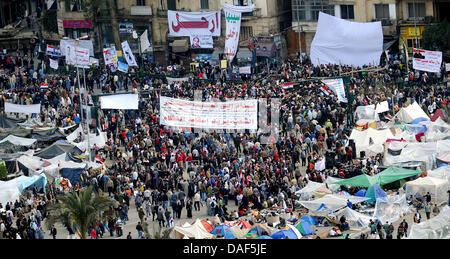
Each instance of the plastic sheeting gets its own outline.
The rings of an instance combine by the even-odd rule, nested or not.
[[[7,141],[14,145],[25,146],[30,146],[34,144],[38,140],[34,139],[18,137],[13,135],[9,135],[0,141],[0,143],[3,143]]]
[[[413,224],[411,227],[410,232],[407,239],[450,239],[450,206],[445,206],[442,210],[440,214],[430,219],[425,221],[418,224]]]
[[[302,200],[306,200],[311,199],[316,194],[313,192],[323,187],[325,187],[325,184],[312,181],[309,181],[307,185],[306,186],[295,193],[296,195],[300,195],[300,196]]]
[[[406,194],[407,196],[419,194],[423,196],[428,192],[431,194],[431,200],[436,203],[441,204],[447,202],[448,198],[447,192],[449,187],[449,183],[447,179],[443,179],[426,176],[428,177],[420,178],[406,183]]]
[[[394,120],[398,119],[403,122],[407,123],[411,123],[413,121],[418,118],[425,118],[429,119],[428,115],[422,109],[417,102],[414,102],[414,103],[410,105],[405,108],[401,108],[398,113],[394,116]]]
[[[355,143],[356,151],[357,156],[359,156],[361,151],[365,151],[367,156],[375,155],[384,151],[383,145],[387,140],[395,137],[389,129],[380,130],[376,130],[369,127],[366,131],[361,131],[357,129],[353,129],[349,139],[353,139]]]
[[[322,64],[351,65],[357,67],[361,67],[365,65],[373,64],[378,65],[380,61],[381,54],[383,50],[383,35],[381,22],[362,23],[356,22],[352,22],[342,19],[320,12],[317,26],[317,30],[311,45],[310,55],[312,63],[316,66]]]
[[[450,166],[445,166],[429,171],[427,174],[427,176],[434,177],[434,178],[447,179],[450,183]]]
[[[356,122],[358,120],[364,119],[362,120],[379,121],[380,121],[378,114],[374,107],[370,106],[358,106],[354,114]]]
[[[336,212],[331,215],[333,215],[339,218],[342,216],[345,216],[351,227],[360,228],[367,228],[369,225],[371,217],[367,215],[358,212],[348,207],[345,207],[345,208]]]
[[[387,222],[394,222],[398,220],[403,216],[407,214],[412,212],[411,208],[407,204],[405,193],[400,195],[396,195],[388,196],[385,198],[378,198],[376,202],[375,211],[373,217],[379,220],[384,224],[387,220]]]
[[[299,203],[303,206],[310,210],[315,211],[320,208],[322,204],[324,204],[326,208],[326,210],[330,211],[334,211],[338,210],[347,206],[347,200],[350,200],[353,204],[362,202],[367,200],[368,198],[363,197],[349,196],[344,196],[333,194],[328,194],[330,195],[325,195],[324,197],[311,201],[300,201]]]

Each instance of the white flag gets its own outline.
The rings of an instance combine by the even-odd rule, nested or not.
[[[134,66],[138,67],[138,66],[136,62],[135,58],[131,50],[127,41],[123,41],[121,45],[122,45],[123,55],[124,55],[127,62],[129,66]]]
[[[50,67],[56,70],[57,70],[59,66],[58,65],[58,61],[53,59],[50,59]]]
[[[140,37],[141,48],[141,52],[145,52],[151,45],[148,39],[148,32],[146,29],[145,31]]]
[[[241,22],[241,16],[242,12],[252,12],[254,8],[254,5],[246,6],[235,6],[228,4],[224,4],[224,10],[226,21],[226,29],[225,48],[224,53],[230,63],[231,63],[235,56],[238,48],[239,42],[239,38]]]

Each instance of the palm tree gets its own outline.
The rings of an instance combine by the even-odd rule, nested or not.
[[[98,194],[93,193],[93,187],[92,185],[87,188],[83,189],[78,192],[74,192],[67,194],[58,196],[57,198],[58,202],[49,206],[48,210],[50,214],[46,222],[48,228],[56,222],[61,221],[64,225],[73,227],[77,232],[80,239],[86,239],[88,232],[88,228],[94,223],[101,218],[103,213],[109,210],[114,204],[114,202],[103,196],[101,192]]]

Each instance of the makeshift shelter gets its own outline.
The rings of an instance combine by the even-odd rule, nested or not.
[[[309,215],[304,215],[306,216],[303,216],[300,220],[306,221],[312,225],[316,225],[319,224],[317,220],[313,217]]]
[[[427,176],[436,178],[445,179],[447,179],[450,183],[450,167],[448,164],[447,166],[443,166],[433,170],[429,171],[428,170]]]
[[[56,142],[54,143],[48,147],[36,153],[36,156],[46,159],[50,159],[62,154],[67,153],[73,153],[77,155],[83,154],[82,153],[82,151],[74,145],[60,142]]]
[[[219,224],[221,225],[217,225],[212,231],[211,234],[216,235],[216,236],[219,235],[224,236],[225,239],[235,239],[235,237],[230,228],[230,227],[227,226],[223,224]]]
[[[370,186],[367,191],[365,195],[366,198],[370,198],[366,201],[369,203],[375,202],[378,198],[382,198],[387,197],[387,195],[383,189],[377,184],[373,184],[375,185]]]
[[[313,234],[312,225],[306,221],[302,221],[300,220],[296,226],[295,226],[299,232],[300,232],[302,236],[306,236],[311,235]]]
[[[442,120],[447,120],[448,117],[446,113],[442,109],[438,109],[434,114],[431,119],[432,122],[434,122],[439,118],[444,119]]]
[[[345,208],[334,213],[332,214],[338,218],[344,216],[351,227],[363,228],[367,228],[369,225],[371,217],[367,215],[358,212],[348,207],[345,207]]]
[[[173,230],[175,239],[179,239],[187,238],[190,239],[210,239],[214,237],[211,233],[206,230],[204,226],[198,218],[192,225],[188,223],[186,223],[182,226],[175,226]]]
[[[200,223],[202,224],[206,231],[210,233],[213,229],[212,225],[207,221],[205,220],[201,220]]]
[[[366,175],[367,174],[362,174],[357,176],[339,181],[334,184],[342,185],[346,185],[360,187],[369,187],[376,183],[376,179],[372,176]]]
[[[4,206],[8,202],[14,202],[20,198],[20,196],[26,189],[35,185],[40,192],[41,188],[44,192],[46,191],[45,187],[47,183],[47,180],[44,174],[36,175],[29,177],[25,176],[21,176],[8,181],[0,181],[0,201]]]
[[[302,200],[307,200],[311,198],[315,195],[314,192],[319,189],[326,186],[325,185],[325,184],[312,181],[308,181],[307,185],[299,190],[295,192],[295,194],[300,196]]]
[[[24,146],[30,146],[36,143],[37,140],[35,139],[26,138],[18,137],[13,135],[9,135],[1,140],[0,143],[8,142],[9,143],[13,145]]]
[[[27,175],[31,175],[40,174],[46,165],[47,166],[51,164],[47,162],[46,162],[42,159],[38,157],[31,156],[25,155],[21,155],[17,160],[20,169]]]
[[[299,238],[295,233],[293,230],[289,229],[290,230],[282,230],[275,233],[271,235],[272,239],[299,239]]]
[[[419,105],[416,101],[414,103],[410,105],[405,108],[401,108],[398,113],[394,116],[393,120],[400,120],[401,122],[410,123],[416,119],[419,118],[428,118],[428,116]]]
[[[367,189],[363,189],[359,190],[356,194],[355,192],[355,196],[361,197],[365,197],[367,191],[365,190]]]
[[[405,216],[409,213],[413,212],[409,206],[406,200],[406,194],[400,195],[389,195],[384,198],[377,198],[375,205],[375,210],[373,216],[373,218],[380,220],[383,223],[387,221],[390,222],[395,222],[401,218],[401,217]]]
[[[376,121],[380,121],[378,114],[374,106],[358,106],[354,114],[355,120],[357,121],[362,119],[367,120]]]
[[[424,117],[419,117],[410,122],[410,124],[419,124],[421,122],[427,121],[431,120],[427,117],[426,118]]]
[[[235,225],[243,229],[248,229],[252,228],[252,225],[247,221],[241,220]]]
[[[240,227],[236,225],[237,226],[234,226],[230,227],[231,230],[236,239],[241,239],[245,237],[248,233],[249,229],[241,228]]]
[[[417,175],[423,173],[423,171],[419,171],[402,168],[394,167],[391,166],[380,173],[374,176],[369,176],[364,174],[337,182],[335,183],[341,185],[346,185],[360,187],[369,187],[375,184],[382,185],[388,184],[395,181]]]
[[[64,139],[67,137],[61,132],[60,132],[58,128],[53,128],[49,129],[37,129],[32,131],[31,137],[39,142],[53,142]]]
[[[383,153],[384,147],[383,149],[383,144],[389,139],[394,138],[394,136],[389,129],[376,130],[371,128],[367,128],[369,129],[362,131],[357,129],[353,129],[351,134],[349,138],[354,140],[356,150],[354,151],[359,158],[361,150],[365,152],[367,156],[374,155],[381,153]]]
[[[410,239],[450,239],[450,206],[445,206],[442,210],[440,214],[434,217],[429,220],[424,221],[418,224],[413,224],[411,227],[407,238]]]
[[[258,224],[249,229],[248,233],[255,233],[259,235],[259,236],[266,235],[271,235],[271,231],[266,227],[260,224]]]
[[[444,163],[449,164],[450,162],[450,152],[448,152],[444,154],[437,157],[437,161],[438,160]]]
[[[415,180],[406,183],[406,196],[414,195],[418,193],[422,195],[426,194],[428,191],[431,195],[431,198],[433,202],[440,204],[444,203],[448,201],[448,196],[447,192],[449,188],[449,183],[447,179],[443,179],[426,176],[428,177],[419,178]]]
[[[349,200],[354,204],[362,202],[367,200],[367,197],[346,196],[334,194],[330,194],[332,195],[326,195],[323,197],[315,200],[309,201],[299,201],[300,204],[311,211],[316,211],[320,208],[324,208],[324,210],[333,212],[334,211],[338,210],[347,206],[347,200]]]

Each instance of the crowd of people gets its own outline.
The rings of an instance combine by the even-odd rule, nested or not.
[[[112,93],[130,91],[141,94],[138,110],[97,110],[98,118],[89,122],[91,133],[100,128],[107,135],[106,147],[92,149],[96,156],[106,161],[104,169],[87,171],[87,185],[94,185],[95,191],[101,190],[118,203],[112,214],[88,230],[92,239],[108,234],[112,236],[123,236],[123,226],[128,220],[130,200],[134,200],[140,221],[136,228],[140,238],[144,238],[143,223],[148,220],[157,221],[160,227],[173,227],[184,213],[190,219],[195,211],[206,205],[207,216],[217,216],[223,220],[235,220],[255,210],[280,207],[289,212],[295,211],[295,193],[310,181],[324,182],[328,176],[346,178],[362,174],[376,174],[378,166],[382,165],[382,155],[356,160],[352,147],[348,145],[348,137],[355,123],[351,113],[357,106],[373,104],[387,100],[392,114],[400,108],[415,101],[428,113],[432,114],[438,109],[448,107],[449,94],[446,85],[447,74],[443,69],[441,73],[426,73],[413,70],[411,62],[404,68],[402,55],[390,55],[388,61],[378,68],[354,68],[347,66],[328,65],[314,66],[307,60],[295,56],[261,67],[261,73],[242,78],[230,71],[208,64],[201,64],[190,80],[167,83],[166,75],[181,76],[187,72],[173,65],[170,71],[160,65],[147,63],[144,69],[146,76],[140,77],[135,74],[111,73],[107,67],[101,67],[100,73],[86,72],[86,93],[80,89],[76,71],[63,75],[44,74],[44,68],[36,69],[32,59],[23,63],[19,53],[3,53],[0,63],[0,86],[1,92],[0,109],[3,113],[5,101],[20,104],[42,104],[42,112],[34,117],[44,126],[65,127],[81,123],[81,117],[86,118],[86,110],[80,110],[80,102],[86,99],[89,106],[94,106],[94,93]],[[159,100],[161,96],[193,100],[198,91],[204,101],[221,100],[280,99],[280,121],[271,123],[279,128],[279,136],[269,144],[260,144],[264,135],[257,131],[229,132],[195,132],[171,128],[159,124]],[[47,196],[30,189],[17,203],[3,205],[6,212],[0,223],[2,238],[41,238],[45,232],[41,223],[46,216],[45,204],[54,202],[57,192],[50,182]],[[336,96],[322,93],[320,78],[349,76],[350,88],[348,94],[353,96],[349,103],[338,102]],[[313,164],[322,157],[327,157],[327,169],[316,171]],[[295,81],[295,87],[285,90],[281,85]],[[229,204],[234,202],[237,210],[229,210]],[[57,236],[52,227],[47,234]],[[74,231],[68,226],[68,233],[73,237]],[[82,86],[84,76],[79,75]]]

